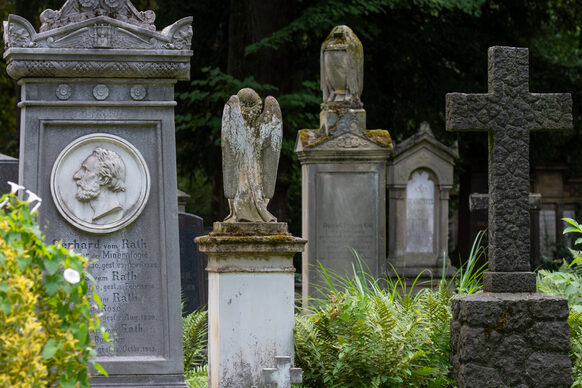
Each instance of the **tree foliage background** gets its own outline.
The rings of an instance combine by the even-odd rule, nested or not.
[[[321,93],[319,89],[319,48],[333,26],[343,24],[350,26],[363,43],[365,55],[365,83],[363,97],[368,119],[368,128],[388,129],[396,143],[415,133],[421,121],[428,121],[437,137],[447,145],[459,140],[461,159],[458,164],[459,171],[470,169],[477,157],[486,165],[486,137],[473,134],[451,134],[444,131],[444,96],[448,91],[485,92],[487,88],[487,48],[493,45],[528,47],[530,51],[530,90],[537,92],[572,92],[574,101],[575,130],[567,134],[536,133],[532,138],[531,159],[533,163],[566,163],[571,174],[582,174],[576,151],[582,144],[581,134],[582,52],[581,44],[582,2],[574,0],[256,0],[132,0],[139,10],[151,9],[156,12],[158,31],[183,16],[194,15],[194,32],[191,82],[177,83],[176,97],[179,104],[176,111],[179,187],[191,195],[187,210],[204,217],[207,224],[224,217],[228,211],[222,193],[220,126],[222,107],[229,97],[243,87],[254,87],[264,99],[269,93],[280,101],[284,118],[284,143],[279,169],[277,189],[270,208],[279,219],[289,221],[293,234],[300,234],[301,201],[300,196],[300,166],[293,152],[297,129],[318,127]],[[18,140],[16,102],[17,87],[0,68],[0,151],[17,157]],[[64,0],[0,0],[1,15],[4,20],[10,12],[22,15],[38,26],[38,16],[44,8],[59,9]]]

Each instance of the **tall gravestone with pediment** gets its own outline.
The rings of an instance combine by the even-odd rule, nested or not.
[[[417,134],[394,146],[394,155],[388,166],[387,184],[389,192],[389,226],[388,259],[400,277],[415,280],[419,274],[422,278],[440,278],[443,267],[443,258],[446,262],[447,275],[453,274],[448,256],[448,213],[449,193],[453,186],[453,173],[454,161],[458,156],[456,149],[443,144],[435,138],[428,124],[423,121]]]
[[[321,46],[321,85],[324,100],[320,117],[320,128],[312,130],[306,129],[299,131],[295,150],[302,165],[302,234],[309,242],[303,254],[303,297],[313,296],[316,287],[322,283],[317,270],[318,262],[327,268],[341,275],[350,275],[355,260],[349,248],[355,249],[364,260],[367,271],[375,277],[383,271],[386,258],[385,184],[386,164],[393,148],[388,130],[366,130],[366,113],[360,98],[363,87],[363,47],[354,33],[347,26],[336,26]]]
[[[12,14],[4,24],[5,58],[9,75],[18,80],[22,88],[21,108],[22,114],[19,175],[21,184],[40,195],[45,200],[38,219],[50,242],[63,241],[64,245],[97,261],[90,265],[103,306],[101,321],[113,340],[108,344],[96,336],[98,359],[109,373],[109,379],[99,375],[93,379],[92,386],[112,386],[143,387],[147,386],[184,387],[180,311],[180,275],[174,129],[174,83],[189,78],[192,32],[191,17],[183,19],[161,31],[155,31],[153,11],[139,12],[128,0],[67,0],[60,10],[45,10],[41,15],[42,25],[38,34],[24,18]]]
[[[487,131],[489,138],[489,165],[488,226],[489,238],[488,261],[489,270],[483,277],[484,292],[452,299],[451,364],[459,387],[568,387],[572,385],[567,300],[536,293],[536,274],[531,272],[529,253],[530,234],[529,171],[529,132],[535,130],[563,130],[572,128],[572,100],[570,94],[542,94],[529,92],[529,49],[497,46],[489,48],[488,94],[449,93],[446,98],[447,131]]]

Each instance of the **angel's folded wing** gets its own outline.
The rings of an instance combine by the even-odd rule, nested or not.
[[[261,170],[262,174],[263,194],[265,198],[269,199],[273,197],[275,188],[279,158],[282,142],[282,116],[280,107],[276,99],[270,96],[265,99],[265,107],[263,112],[259,119],[260,138],[262,141],[261,153],[262,161]]]
[[[223,109],[221,136],[222,148],[222,157],[223,177],[224,191],[226,199],[234,199],[237,190],[240,173],[240,160],[245,147],[241,142],[247,141],[244,135],[244,122],[241,111],[238,97],[234,94],[228,101]]]

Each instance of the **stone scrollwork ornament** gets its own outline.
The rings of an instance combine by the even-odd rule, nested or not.
[[[148,30],[155,31],[155,27],[153,23],[155,19],[155,13],[152,11],[139,12],[133,5],[130,0],[67,0],[59,11],[48,9],[41,13],[40,18],[42,23],[40,31],[45,32],[64,26],[73,22],[80,22],[92,18],[100,16],[106,16],[126,22]]]
[[[225,195],[229,202],[230,213],[224,221],[229,222],[277,222],[276,218],[267,210],[267,205],[274,193],[278,165],[282,142],[282,114],[277,100],[270,96],[266,98],[264,110],[260,96],[253,90],[245,87],[229,99],[224,108],[222,120],[222,154],[224,189]]]

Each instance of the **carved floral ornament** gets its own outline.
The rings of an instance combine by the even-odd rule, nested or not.
[[[153,11],[138,12],[129,0],[68,0],[59,11],[48,9],[42,12],[40,17],[42,22],[40,33],[36,33],[32,25],[25,19],[16,15],[10,15],[8,21],[4,21],[4,34],[5,48],[104,48],[190,50],[193,33],[191,24],[192,17],[184,18],[158,32],[154,26],[155,15]]]

